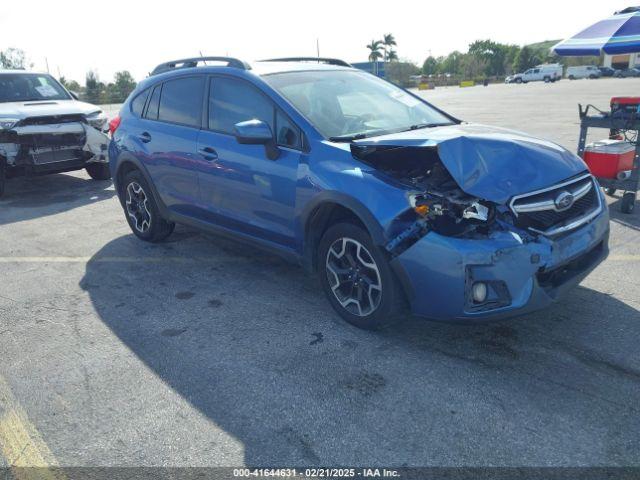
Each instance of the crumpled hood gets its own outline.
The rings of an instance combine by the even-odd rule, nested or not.
[[[95,112],[100,111],[100,108],[91,104],[74,100],[43,100],[41,101],[0,103],[0,117],[7,118],[23,119],[33,117],[56,115],[62,115],[81,114],[86,115]]]
[[[554,143],[536,138],[523,133],[505,129],[475,124],[461,124],[457,125],[423,129],[354,141],[351,148],[354,153],[362,148],[369,150],[375,146],[416,147],[437,148],[440,160],[463,191],[470,195],[500,204],[504,204],[514,195],[525,193],[547,187],[586,171],[587,167],[579,157]]]

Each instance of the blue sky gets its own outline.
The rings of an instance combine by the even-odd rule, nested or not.
[[[139,81],[157,64],[167,60],[202,54],[237,56],[247,60],[279,56],[314,55],[318,38],[322,55],[339,57],[351,61],[365,61],[367,56],[366,43],[389,32],[397,37],[399,57],[421,63],[428,54],[442,55],[456,49],[464,51],[472,40],[488,38],[507,43],[523,44],[571,36],[592,23],[629,5],[619,0],[538,0],[526,2],[488,0],[478,1],[429,1],[325,0],[317,2],[286,0],[257,1],[249,0],[223,2],[184,0],[178,2],[110,0],[106,2],[24,0],[5,4],[0,18],[1,48],[18,47],[26,51],[37,70],[45,70],[47,57],[51,73],[82,81],[87,70],[95,69],[103,81],[109,81],[117,70],[128,69]]]

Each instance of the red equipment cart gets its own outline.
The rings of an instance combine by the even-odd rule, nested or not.
[[[618,190],[622,190],[623,194],[620,209],[624,213],[632,213],[634,209],[636,194],[640,186],[640,97],[616,97],[611,100],[611,111],[601,111],[589,104],[585,109],[579,104],[579,111],[581,126],[578,148],[578,155],[583,158],[602,187],[606,189],[607,194],[612,195]],[[587,147],[586,141],[589,128],[599,128],[609,130],[610,141],[597,142]],[[590,115],[590,109],[598,112]]]

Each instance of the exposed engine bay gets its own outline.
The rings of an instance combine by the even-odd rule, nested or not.
[[[395,220],[390,232],[391,236],[398,235],[386,246],[389,251],[399,253],[411,244],[411,239],[420,237],[432,230],[445,235],[459,237],[477,234],[485,236],[494,224],[497,212],[496,205],[465,193],[459,186],[440,160],[437,147],[387,146],[360,146],[352,145],[352,152],[356,158],[382,172],[403,185],[416,190],[409,195],[409,209]]]

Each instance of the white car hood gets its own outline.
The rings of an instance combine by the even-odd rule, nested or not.
[[[100,108],[91,104],[74,100],[44,100],[40,101],[0,103],[0,118],[8,118],[23,119],[33,117],[56,115],[66,115],[81,114],[85,115],[100,111]]]

